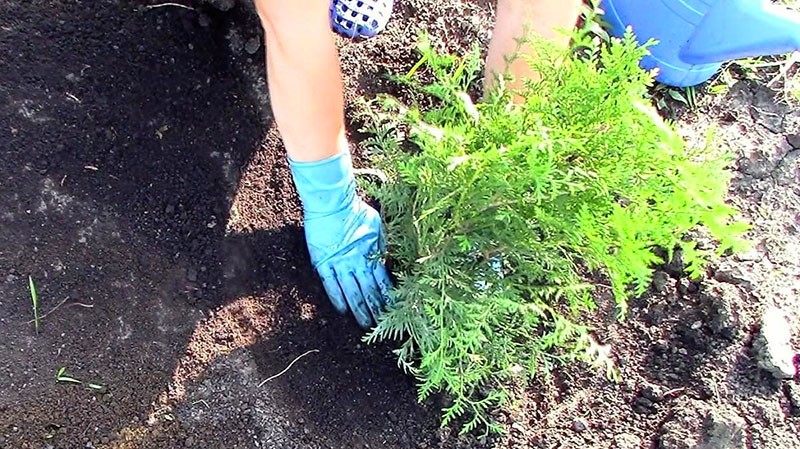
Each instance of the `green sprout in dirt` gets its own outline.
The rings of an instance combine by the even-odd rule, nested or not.
[[[31,299],[34,318],[33,320],[36,333],[39,334],[40,324],[39,305],[38,296],[35,284],[33,278],[29,275],[29,288]]]
[[[98,384],[89,382],[85,382],[76,378],[67,372],[66,367],[60,367],[56,374],[56,382],[64,384],[73,384],[85,386],[86,388],[94,391],[103,392],[105,391],[105,386]]]
[[[683,104],[693,110],[697,110],[697,89],[695,86],[691,86],[682,88],[676,88],[659,84],[653,90],[653,95],[656,105],[659,110],[665,109],[667,105],[665,95],[673,100]]]
[[[452,400],[443,411],[443,424],[462,421],[462,432],[503,430],[491,418],[491,411],[511,399],[509,386],[563,362],[579,359],[597,363],[600,352],[579,316],[595,307],[594,289],[610,290],[621,319],[626,314],[628,298],[646,292],[655,266],[664,262],[659,248],[671,259],[674,249],[681,249],[688,274],[698,278],[709,259],[727,250],[739,248],[746,226],[733,220],[737,211],[724,202],[730,177],[725,168],[729,160],[717,147],[689,148],[645,99],[653,77],[637,65],[647,51],[630,35],[578,53],[558,50],[546,43],[536,42],[538,59],[528,61],[542,79],[529,81],[519,94],[526,100],[516,105],[503,85],[475,105],[468,94],[478,79],[481,64],[477,51],[463,58],[439,54],[423,41],[420,49],[424,63],[403,80],[433,108],[408,107],[388,96],[366,118],[375,165],[388,179],[371,188],[385,215],[390,253],[398,279],[393,304],[367,339],[372,342],[389,339],[402,342],[396,352],[400,365],[419,380],[419,400],[442,391]],[[716,251],[685,238],[692,232],[703,232],[717,240]]]

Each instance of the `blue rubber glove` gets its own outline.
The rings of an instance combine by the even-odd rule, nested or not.
[[[289,163],[296,188],[303,206],[305,234],[312,264],[322,280],[325,289],[336,310],[344,315],[349,309],[363,328],[372,328],[388,302],[391,282],[382,259],[385,247],[381,216],[357,195],[350,153],[344,153],[318,162],[298,162],[290,159]]]

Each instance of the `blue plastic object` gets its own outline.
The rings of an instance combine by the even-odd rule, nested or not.
[[[316,162],[300,162],[289,160],[292,176],[303,207],[305,236],[312,264],[321,278],[328,297],[339,312],[344,314],[349,310],[364,329],[375,325],[390,298],[391,281],[382,260],[385,247],[382,221],[380,215],[357,195],[350,153],[345,152],[336,156]]]
[[[345,37],[354,38],[368,38],[374,36],[384,29],[390,18],[393,6],[393,0],[333,0],[331,4],[331,23],[334,30]]]
[[[724,62],[739,58],[781,54],[800,50],[800,15],[766,0],[603,0],[602,4],[611,34],[619,37],[625,33],[626,27],[630,26],[641,44],[652,38],[660,42],[650,48],[651,55],[642,60],[642,66],[647,69],[658,68],[657,80],[670,86],[683,87],[697,85],[711,78]]]

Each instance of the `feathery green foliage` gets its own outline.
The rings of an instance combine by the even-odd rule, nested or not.
[[[652,77],[637,66],[646,49],[637,45],[632,35],[593,48],[582,34],[575,39],[582,51],[560,51],[543,42],[536,43],[538,58],[529,62],[542,79],[527,82],[522,105],[511,102],[512,93],[501,86],[476,105],[467,93],[478,77],[480,62],[477,51],[463,58],[439,54],[423,41],[421,62],[403,80],[437,105],[424,111],[384,96],[379,111],[370,112],[367,119],[374,164],[388,175],[386,182],[371,188],[386,217],[389,248],[399,279],[394,302],[367,340],[374,341],[389,339],[403,341],[396,351],[400,365],[419,379],[419,400],[444,391],[453,401],[443,412],[443,426],[463,416],[463,433],[480,427],[488,431],[502,430],[490,418],[489,412],[509,400],[509,381],[531,377],[539,370],[567,360],[588,359],[597,352],[578,316],[594,306],[592,278],[608,277],[620,316],[624,316],[628,297],[643,293],[649,285],[653,266],[661,262],[654,248],[681,249],[690,274],[697,277],[713,253],[684,238],[688,232],[703,227],[719,242],[717,253],[736,247],[744,226],[732,220],[736,210],[724,203],[729,177],[726,158],[713,148],[687,149],[677,134],[644,102]]]

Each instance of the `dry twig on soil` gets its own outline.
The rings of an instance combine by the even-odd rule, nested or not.
[[[194,8],[186,5],[175,3],[171,3],[167,3],[150,5],[144,6],[145,9],[150,10],[157,8],[166,7],[170,6],[173,7],[178,7],[194,11],[197,10]]]
[[[65,303],[69,300],[69,297],[67,297],[59,303],[49,311],[38,318],[39,321],[41,321],[49,315],[54,312]],[[34,320],[30,320],[25,323],[25,324],[29,324],[33,323],[37,320],[35,318]]]
[[[312,349],[302,354],[296,358],[283,370],[277,374],[270,377],[261,382],[258,386],[259,388],[268,382],[285,374],[297,361],[310,354],[316,352],[320,351],[316,349]]]

